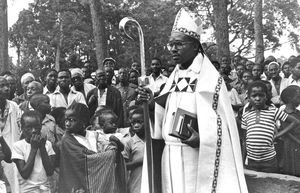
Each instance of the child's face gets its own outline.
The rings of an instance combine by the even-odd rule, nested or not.
[[[260,77],[262,70],[260,66],[259,65],[255,65],[252,70],[252,73],[253,77]]]
[[[250,94],[249,92],[250,103],[254,108],[259,110],[260,109],[264,108],[266,104],[267,98],[267,94],[264,90],[263,92],[263,88],[259,87],[253,87],[251,90]]]
[[[295,78],[300,78],[300,62],[296,64],[294,68],[292,68],[292,72],[293,76],[297,77]]]
[[[103,124],[103,129],[104,133],[115,133],[115,132],[117,129],[117,118],[113,115],[109,113],[104,115],[103,114],[103,119],[105,120]]]
[[[78,117],[75,116],[75,112],[72,110],[67,110],[65,113],[65,129],[71,133],[80,133],[84,130],[84,126],[82,121],[80,121]]]
[[[141,114],[133,114],[131,119],[130,120],[131,127],[134,132],[135,133],[140,134],[144,134],[144,124],[143,115]]]
[[[285,74],[289,75],[290,73],[290,67],[287,63],[286,65],[284,65],[282,70],[284,74]]]
[[[40,120],[34,117],[24,117],[24,125],[22,125],[22,129],[24,137],[25,137],[26,141],[30,142],[31,137],[35,134],[36,135],[40,135],[41,133],[41,128],[42,126]]]
[[[249,73],[244,73],[242,77],[242,81],[247,84],[249,80],[250,78],[251,80],[252,75]]]
[[[39,101],[39,103],[36,109],[38,111],[42,114],[49,114],[51,111],[50,101],[49,97],[45,96],[43,97],[41,97]]]

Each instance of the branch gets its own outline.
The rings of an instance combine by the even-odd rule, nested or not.
[[[210,8],[210,4],[208,2],[205,6],[207,10],[208,15],[211,21],[211,23],[213,27],[213,29],[215,29],[214,18],[213,20],[214,17],[211,12],[209,6]]]
[[[212,44],[206,47],[205,51],[210,50],[208,49],[216,45],[215,43],[213,44]]]
[[[233,0],[231,1],[231,5],[229,9],[228,8],[228,12],[232,12],[230,11],[242,0],[238,0],[234,3],[233,4]]]
[[[229,41],[229,45],[234,41],[236,40],[240,32],[236,32],[234,37]]]

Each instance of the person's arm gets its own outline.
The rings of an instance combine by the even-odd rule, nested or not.
[[[0,142],[4,156],[4,161],[8,163],[9,163],[13,162],[11,160],[11,154],[12,154],[10,149],[8,145],[3,137],[4,136],[0,136]]]
[[[109,141],[116,147],[119,152],[122,152],[124,149],[124,144],[122,144],[122,143],[118,138],[113,135],[112,134],[109,138]]]
[[[27,162],[25,162],[25,160],[18,159],[14,159],[12,160],[16,165],[20,174],[23,177],[21,178],[27,179],[29,178],[32,172],[34,165],[36,154],[38,150],[40,138],[40,135],[33,135],[31,138],[31,148],[29,156]]]
[[[126,163],[126,167],[128,170],[132,170],[138,167],[143,165],[143,157],[142,157],[138,159],[133,161],[130,161]]]
[[[286,122],[290,123],[289,124],[289,125],[280,131],[275,135],[275,139],[284,135],[293,129],[300,129],[300,121],[293,116],[292,115],[288,115],[285,121]]]
[[[46,138],[42,138],[40,142],[40,146],[39,146],[42,162],[47,175],[48,176],[52,176],[54,171],[54,167],[53,164],[55,159],[55,155],[53,155],[49,156],[47,151],[46,148]]]

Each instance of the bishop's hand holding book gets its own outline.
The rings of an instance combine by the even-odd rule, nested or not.
[[[175,114],[175,117],[173,125],[169,133],[169,135],[181,139],[181,142],[186,144],[194,148],[199,148],[199,140],[198,126],[197,117],[196,115],[189,112],[180,108],[178,108]]]

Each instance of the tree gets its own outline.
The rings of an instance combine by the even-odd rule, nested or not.
[[[213,9],[214,17],[215,35],[217,46],[218,46],[217,51],[217,58],[220,60],[222,56],[225,56],[230,57],[229,42],[229,37],[228,28],[229,30],[228,21],[227,2],[227,0],[212,0]]]
[[[8,33],[7,14],[7,0],[0,0],[0,58],[1,72],[6,71],[9,69],[8,58]]]
[[[102,2],[100,1],[98,1],[98,7],[96,1],[97,0],[89,0],[90,11],[91,13],[92,18],[93,28],[94,39],[96,47],[96,51],[97,65],[99,69],[102,69],[103,68],[102,63],[105,57],[106,44],[106,40],[104,23],[102,7]]]
[[[255,62],[259,64],[262,64],[264,60],[264,48],[263,35],[262,12],[262,0],[255,0],[254,13],[254,22],[255,40],[256,45],[255,52]]]

